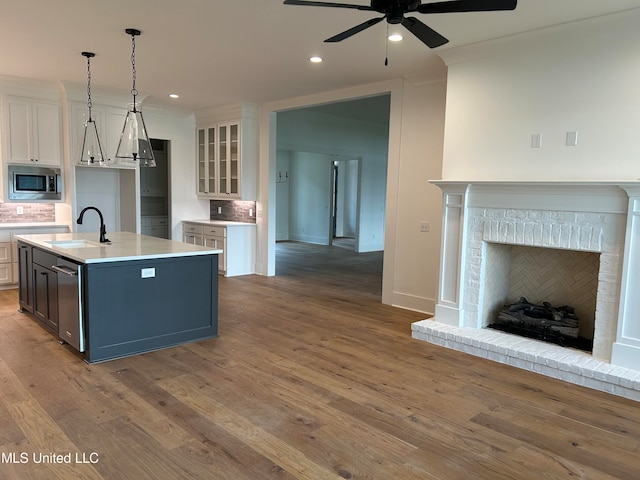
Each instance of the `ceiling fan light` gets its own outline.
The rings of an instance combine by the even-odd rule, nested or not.
[[[388,40],[394,42],[398,42],[402,40],[403,40],[403,36],[399,33],[393,33],[388,36]]]
[[[322,57],[318,56],[311,56],[309,59],[310,62],[313,63],[320,63],[323,61]]]

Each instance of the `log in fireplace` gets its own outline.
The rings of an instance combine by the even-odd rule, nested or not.
[[[494,322],[487,327],[526,337],[532,338],[568,347],[578,348],[582,350],[591,352],[593,348],[593,341],[580,336],[579,320],[575,313],[574,308],[566,305],[557,307],[548,302],[544,302],[540,305],[529,302],[525,297],[520,297],[518,302],[506,305],[500,311]]]

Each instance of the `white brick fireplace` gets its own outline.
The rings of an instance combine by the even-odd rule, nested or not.
[[[640,401],[640,182],[470,182],[434,181],[443,191],[443,234],[438,299],[434,318],[417,322],[412,327],[413,337],[586,386]],[[509,268],[519,268],[518,277],[539,269],[537,265],[512,267],[511,249],[528,252],[526,257],[544,258],[541,263],[552,264],[539,276],[524,281],[529,295],[553,296],[557,293],[562,305],[568,302],[562,295],[568,295],[580,302],[581,332],[593,338],[593,354],[484,328],[494,321],[499,308],[518,299],[512,288],[514,281]],[[571,252],[571,268],[558,263],[563,256],[539,257],[547,252]],[[553,271],[562,271],[566,278],[553,282]],[[537,291],[535,287],[543,282],[545,291]],[[546,300],[534,298],[534,304]],[[575,263],[576,255],[582,263]]]

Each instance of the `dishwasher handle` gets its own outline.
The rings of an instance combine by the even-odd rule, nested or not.
[[[78,274],[77,270],[73,270],[67,267],[60,267],[52,264],[51,269],[59,273],[61,273],[70,276],[77,276]]]

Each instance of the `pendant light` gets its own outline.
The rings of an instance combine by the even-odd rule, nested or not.
[[[85,122],[81,156],[80,161],[80,165],[107,165],[107,160],[104,156],[99,138],[96,124],[92,116],[91,83],[91,79],[90,60],[96,55],[91,52],[82,52],[82,55],[87,58],[87,94],[88,120]]]
[[[135,45],[135,37],[141,34],[140,30],[128,28],[124,31],[131,36],[132,44],[132,53],[131,57],[132,69],[132,88],[131,93],[133,97],[133,102],[130,106],[125,121],[116,153],[116,158],[123,163],[139,163],[140,167],[155,167],[156,164],[142,114],[136,102],[136,97],[138,93],[136,86]]]

